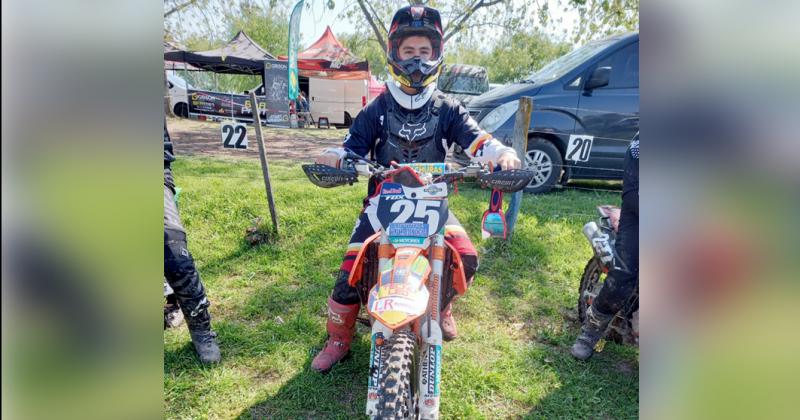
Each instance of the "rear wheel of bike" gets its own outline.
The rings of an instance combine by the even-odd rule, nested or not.
[[[415,416],[413,383],[414,361],[414,352],[416,344],[416,338],[411,331],[405,330],[397,333],[387,340],[382,351],[386,352],[386,361],[383,365],[380,377],[379,389],[378,414],[376,418],[390,420],[413,418]]]
[[[601,277],[604,277],[601,264],[596,258],[591,258],[587,264],[584,270],[579,289],[578,304],[579,319],[582,324],[586,318],[586,312],[591,303],[599,292],[602,286]]]
[[[581,324],[585,323],[588,308],[599,293],[605,280],[606,275],[603,271],[600,262],[597,258],[592,258],[586,265],[581,281],[578,300],[578,311]],[[624,338],[630,329],[627,325],[627,321],[616,315],[606,333],[605,339],[618,343],[626,342]]]

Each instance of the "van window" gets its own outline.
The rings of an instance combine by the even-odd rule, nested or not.
[[[611,67],[611,71],[609,84],[601,89],[628,88],[639,88],[639,44],[636,42],[614,53],[600,61],[595,68],[604,67]]]
[[[539,70],[531,74],[521,82],[530,83],[544,84],[562,77],[593,56],[597,54],[614,42],[614,39],[606,39],[591,42],[569,53],[562,56],[546,65]]]

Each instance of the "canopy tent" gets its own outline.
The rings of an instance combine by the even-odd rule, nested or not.
[[[368,87],[369,97],[372,98],[376,97],[382,93],[386,89],[386,85],[377,79],[374,75],[370,75],[370,78],[368,82]]]
[[[367,61],[356,56],[341,44],[328,26],[323,34],[317,41],[304,51],[298,53],[298,67],[300,76],[344,80],[368,80],[370,76]],[[279,56],[279,60],[287,60],[288,56]]]
[[[256,43],[243,31],[239,31],[236,36],[224,46],[213,50],[192,52],[184,49],[174,49],[168,50],[166,41],[164,57],[165,62],[173,61],[185,63],[198,69],[219,73],[257,75],[263,74],[264,68],[263,60],[276,58]]]
[[[182,62],[173,61],[169,61],[165,59],[164,64],[164,69],[167,70],[199,70],[198,68],[186,63]],[[175,44],[165,40],[163,43],[164,45],[164,53],[175,52],[185,49]]]

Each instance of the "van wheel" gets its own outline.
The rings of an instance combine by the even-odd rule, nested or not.
[[[349,113],[345,113],[344,116],[344,126],[346,127],[350,127],[352,124],[352,119]]]
[[[532,137],[528,142],[528,149],[525,159],[525,168],[534,172],[534,176],[531,182],[524,190],[529,193],[544,193],[550,191],[558,180],[561,178],[562,166],[562,158],[558,149],[549,141],[545,139],[537,137]]]
[[[175,105],[173,110],[176,116],[184,118],[188,118],[188,104],[181,102]]]

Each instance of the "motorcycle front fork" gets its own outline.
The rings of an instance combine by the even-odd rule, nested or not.
[[[440,395],[441,364],[443,336],[440,325],[441,294],[444,265],[445,244],[443,235],[436,234],[432,238],[432,242],[430,259],[431,265],[431,272],[428,284],[430,294],[428,311],[420,325],[418,333],[421,340],[415,365],[417,369],[416,376],[417,382],[414,397],[419,419],[439,419]],[[393,335],[393,331],[379,322],[373,322],[371,334],[370,366],[368,384],[368,395],[365,413],[369,416],[375,416],[377,411],[380,376],[383,366],[387,361],[383,360],[384,354],[376,343],[377,339],[383,342]],[[388,259],[381,259],[378,266],[382,268],[388,263]],[[381,237],[381,243],[388,240]]]

